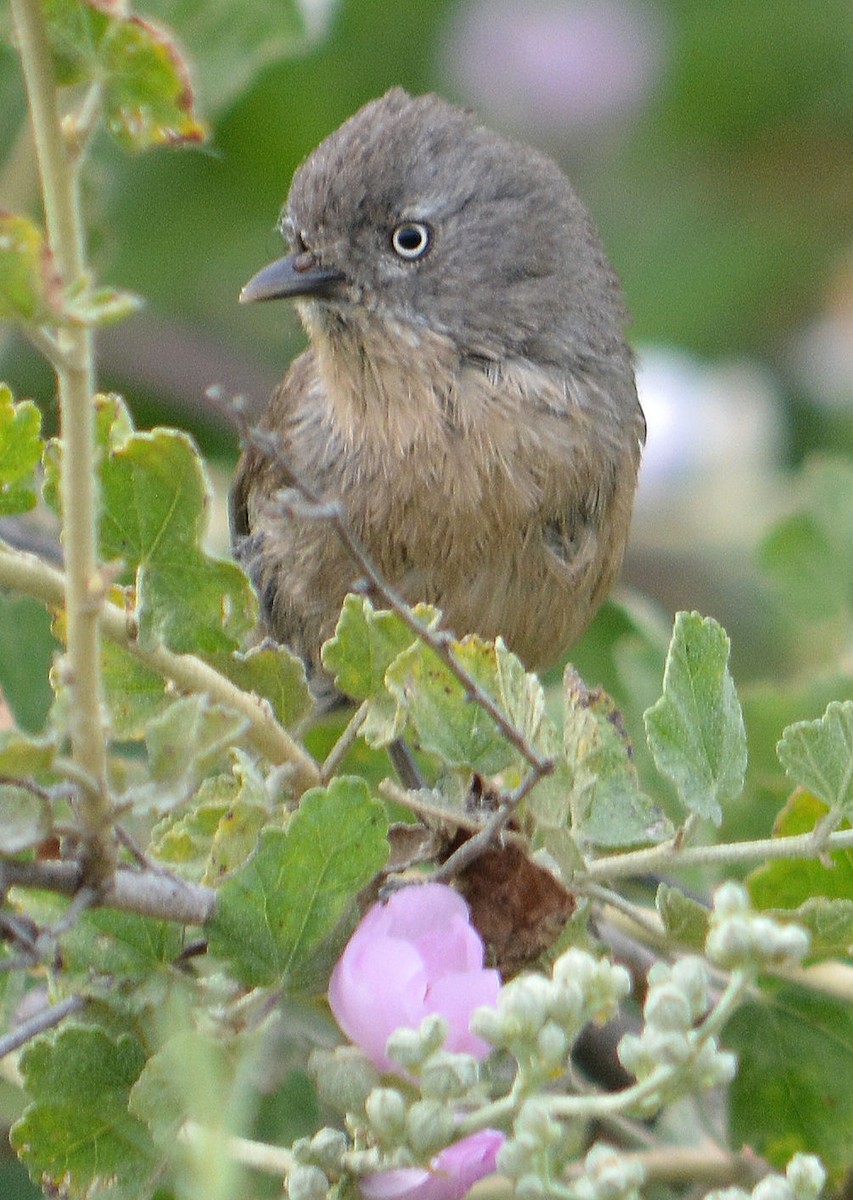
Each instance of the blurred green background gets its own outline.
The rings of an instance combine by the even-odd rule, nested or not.
[[[259,405],[302,341],[295,315],[285,306],[237,307],[240,285],[281,250],[275,223],[295,167],[311,148],[362,103],[398,83],[415,92],[434,90],[477,109],[485,122],[539,145],[559,159],[591,210],[628,295],[650,435],[620,606],[608,606],[573,656],[590,683],[603,682],[614,692],[636,737],[642,708],[657,697],[671,611],[688,607],[719,618],[729,631],[751,739],[750,785],[739,833],[764,830],[786,787],[771,749],[786,720],[819,715],[828,699],[853,695],[853,8],[847,0],[354,0],[271,3],[267,0],[154,0],[140,10],[172,25],[190,62],[212,138],[206,147],[127,158],[104,136],[94,146],[86,183],[92,255],[99,279],[143,294],[143,313],[99,335],[101,386],[125,393],[141,426],[165,422],[193,430],[210,458],[216,491],[211,538],[225,548],[224,496],[237,449],[233,431],[204,395],[214,383]],[[26,602],[0,597],[0,677],[21,722],[37,729],[50,700],[43,671],[51,651],[44,615]],[[37,213],[35,173],[16,58],[7,45],[0,57],[0,208]],[[32,394],[55,421],[52,377],[22,338],[2,330],[0,373],[18,397]],[[10,1199],[30,1195],[21,1172],[0,1162],[0,1194]],[[796,473],[814,455],[839,461]]]

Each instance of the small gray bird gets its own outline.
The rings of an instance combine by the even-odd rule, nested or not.
[[[284,455],[325,499],[342,499],[350,526],[386,578],[411,602],[425,600],[441,608],[445,625],[459,635],[501,636],[531,670],[547,667],[581,634],[606,596],[620,568],[628,532],[645,425],[636,392],[631,352],[624,338],[625,309],[621,289],[584,207],[555,163],[540,153],[480,126],[472,115],[432,95],[413,98],[398,88],[365,106],[320,145],[297,171],[280,224],[292,252],[257,273],[241,292],[242,302],[294,297],[310,341],[275,392],[260,425],[278,435]],[[241,458],[231,501],[235,553],[254,579],[269,632],[300,654],[321,684],[320,647],[331,634],[357,570],[327,521],[282,513],[274,497],[289,481],[281,464],[250,447]]]

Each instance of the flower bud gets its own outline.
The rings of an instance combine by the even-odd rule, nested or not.
[[[403,1140],[407,1113],[407,1107],[403,1096],[396,1089],[379,1087],[373,1090],[368,1097],[365,1106],[366,1115],[381,1144],[388,1146],[395,1146]]]
[[[310,1140],[309,1147],[309,1153],[313,1163],[328,1173],[335,1174],[340,1171],[341,1160],[349,1145],[349,1140],[344,1132],[340,1130],[324,1127],[317,1132]]]
[[[790,1161],[786,1170],[786,1176],[796,1200],[815,1200],[820,1194],[826,1182],[826,1172],[819,1158],[813,1155],[796,1153]]]
[[[710,1003],[708,970],[703,959],[695,955],[689,955],[677,961],[671,968],[670,977],[673,984],[679,988],[686,998],[690,1007],[692,1021],[695,1022],[705,1015]]]
[[[539,1062],[547,1072],[560,1071],[564,1066],[571,1047],[571,1042],[562,1028],[554,1020],[547,1020],[538,1034],[536,1041]]]
[[[315,1080],[320,1099],[338,1112],[362,1114],[368,1094],[381,1083],[379,1074],[363,1053],[357,1047],[345,1046],[330,1052],[317,1050],[312,1053],[309,1060],[309,1069]]]
[[[650,989],[644,1007],[644,1015],[646,1022],[662,1030],[685,1032],[692,1027],[693,1022],[689,1000],[674,983],[670,982]]]
[[[326,1200],[330,1186],[329,1180],[323,1171],[315,1166],[297,1165],[288,1173],[287,1186],[287,1193],[290,1200]]]
[[[748,893],[742,885],[729,880],[714,891],[713,900],[714,918],[724,919],[746,914],[750,911],[750,903]]]
[[[478,1074],[477,1061],[470,1055],[454,1054],[444,1051],[438,1051],[430,1056],[423,1065],[420,1074],[420,1084],[422,1095],[426,1098],[441,1100],[457,1099],[465,1095],[476,1083]]]
[[[406,1134],[409,1145],[419,1158],[434,1154],[452,1141],[455,1121],[453,1111],[446,1105],[434,1100],[422,1100],[414,1103],[409,1110],[406,1120]]]

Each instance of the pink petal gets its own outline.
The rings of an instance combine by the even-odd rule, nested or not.
[[[419,953],[405,942],[391,939],[373,940],[360,936],[360,929],[345,949],[331,976],[328,996],[331,1009],[340,1027],[350,1040],[361,1048],[379,1070],[386,1071],[395,1069],[384,1053],[389,1034],[399,1027],[417,1028],[426,1013],[424,998],[428,982]]]
[[[499,973],[494,970],[446,974],[428,984],[425,1006],[428,1012],[438,1012],[447,1019],[450,1029],[445,1046],[449,1051],[470,1054],[479,1059],[485,1058],[491,1051],[491,1046],[470,1032],[470,1019],[474,1009],[480,1006],[495,1007],[501,986]]]
[[[488,1129],[463,1139],[441,1152],[431,1163],[429,1171],[413,1168],[380,1172],[360,1179],[360,1187],[364,1200],[461,1200],[478,1180],[495,1171],[498,1152],[505,1139],[502,1133]]]

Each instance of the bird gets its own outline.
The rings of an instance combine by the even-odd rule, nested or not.
[[[350,528],[383,576],[411,603],[425,601],[442,611],[442,625],[458,636],[500,637],[531,671],[552,666],[586,628],[620,573],[646,431],[625,330],[628,317],[623,291],[589,215],[559,166],[543,152],[486,128],[473,113],[432,94],[413,97],[398,87],[365,105],[323,141],[296,170],[279,224],[290,252],[253,275],[240,294],[242,303],[292,298],[308,336],[308,347],[291,365],[257,424],[281,449],[276,455],[250,441],[238,464],[230,500],[233,551],[256,585],[265,632],[301,657],[318,696],[332,688],[321,663],[321,646],[333,635],[345,597],[357,584],[358,570],[330,523],[278,500],[292,481],[288,463],[324,502],[341,502]]]

